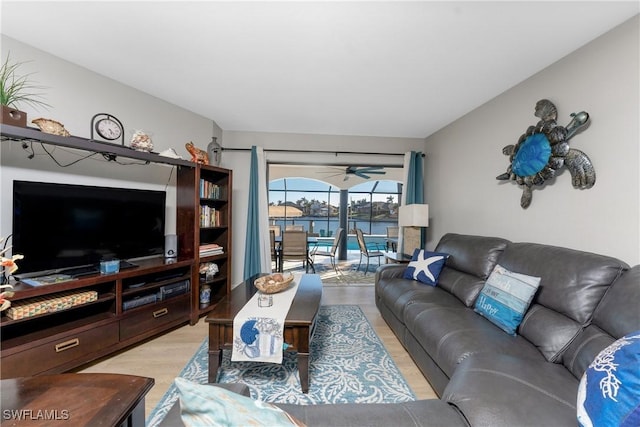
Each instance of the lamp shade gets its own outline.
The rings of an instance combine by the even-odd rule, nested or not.
[[[399,218],[398,222],[399,226],[408,227],[428,227],[429,223],[429,208],[427,204],[410,204],[408,205],[403,205],[399,207]]]

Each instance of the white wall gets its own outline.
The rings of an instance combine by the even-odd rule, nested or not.
[[[198,147],[205,148],[214,133],[220,138],[222,131],[216,124],[208,119],[53,56],[3,35],[2,40],[2,53],[3,61],[8,51],[12,60],[18,62],[29,61],[19,68],[20,73],[34,73],[30,78],[36,83],[46,87],[44,100],[53,108],[36,110],[27,106],[20,106],[28,115],[28,125],[35,127],[30,121],[38,117],[54,119],[62,123],[72,135],[89,138],[91,118],[97,113],[109,113],[121,120],[125,128],[125,144],[129,143],[133,130],[142,129],[150,133],[157,153],[171,147],[186,159],[190,158],[184,147],[185,142],[193,141]],[[163,190],[167,189],[167,233],[175,233],[175,171],[172,167],[160,165],[122,165],[105,161],[100,155],[65,168],[58,167],[44,152],[40,145],[34,144],[36,156],[30,161],[20,143],[3,141],[0,152],[0,236],[8,236],[11,232],[12,180],[27,180]],[[63,165],[84,156],[87,152],[55,148],[53,154]],[[124,163],[132,163],[130,159],[119,159]]]
[[[530,241],[574,248],[618,257],[631,265],[640,263],[640,226],[639,75],[639,20],[637,16],[427,138],[426,183],[426,197],[430,207],[431,222],[428,231],[428,246],[433,247],[444,233],[451,232],[499,236],[515,241]],[[560,126],[568,124],[572,112],[587,111],[591,117],[591,125],[570,140],[570,146],[586,153],[594,164],[597,176],[596,186],[585,191],[572,188],[570,174],[566,169],[544,188],[534,190],[531,206],[525,210],[520,207],[521,189],[513,182],[496,181],[495,177],[506,171],[509,159],[500,152],[504,146],[515,143],[528,126],[537,124],[538,118],[533,115],[536,102],[545,97],[557,106]]]
[[[414,138],[394,138],[351,136],[294,134],[250,132],[223,131],[222,146],[228,148],[249,148],[253,145],[263,147],[266,152],[267,162],[280,163],[289,162],[334,164],[343,162],[360,164],[364,161],[368,164],[402,164],[403,158],[399,156],[377,156],[343,155],[337,157],[333,154],[287,153],[269,152],[268,149],[302,150],[377,152],[388,153],[403,153],[409,151],[424,151],[424,139]],[[242,280],[244,260],[248,203],[248,193],[250,166],[250,151],[223,151],[221,166],[233,170],[233,251],[234,255],[233,268],[233,284]]]

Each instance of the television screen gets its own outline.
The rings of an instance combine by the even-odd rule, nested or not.
[[[20,261],[17,276],[32,272],[57,271],[67,268],[99,264],[100,260],[117,259],[126,260],[163,254],[166,192],[161,191],[74,185],[68,184],[14,181],[13,196],[13,208],[12,253],[25,255]]]

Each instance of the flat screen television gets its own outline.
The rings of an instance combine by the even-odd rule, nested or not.
[[[166,195],[164,191],[117,188],[23,181],[13,181],[13,198],[12,253],[25,255],[19,262],[19,270],[15,273],[18,278],[38,275],[33,273],[63,272],[67,268],[98,265],[101,260],[118,259],[125,260],[162,255],[164,242]]]

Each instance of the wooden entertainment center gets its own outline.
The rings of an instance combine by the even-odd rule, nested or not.
[[[225,169],[133,150],[127,147],[76,137],[63,137],[44,133],[36,129],[1,124],[1,141],[41,143],[145,161],[172,165],[177,168],[176,233],[178,237],[178,259],[154,258],[134,261],[137,267],[125,269],[113,274],[94,274],[59,283],[36,286],[18,282],[14,286],[15,295],[10,299],[15,306],[27,301],[44,313],[15,319],[8,318],[5,310],[0,318],[0,379],[66,372],[183,324],[196,324],[199,318],[213,309],[220,300],[230,292],[232,227],[231,218],[232,170]],[[200,274],[200,266],[215,263],[219,270],[212,278]],[[211,291],[208,305],[201,305],[200,288],[205,285]],[[67,302],[81,295],[90,295],[91,299],[76,306]],[[214,254],[201,253],[201,246],[214,244],[220,247]],[[202,224],[202,212],[213,215],[213,220]],[[203,193],[203,188],[215,188],[213,192]]]

